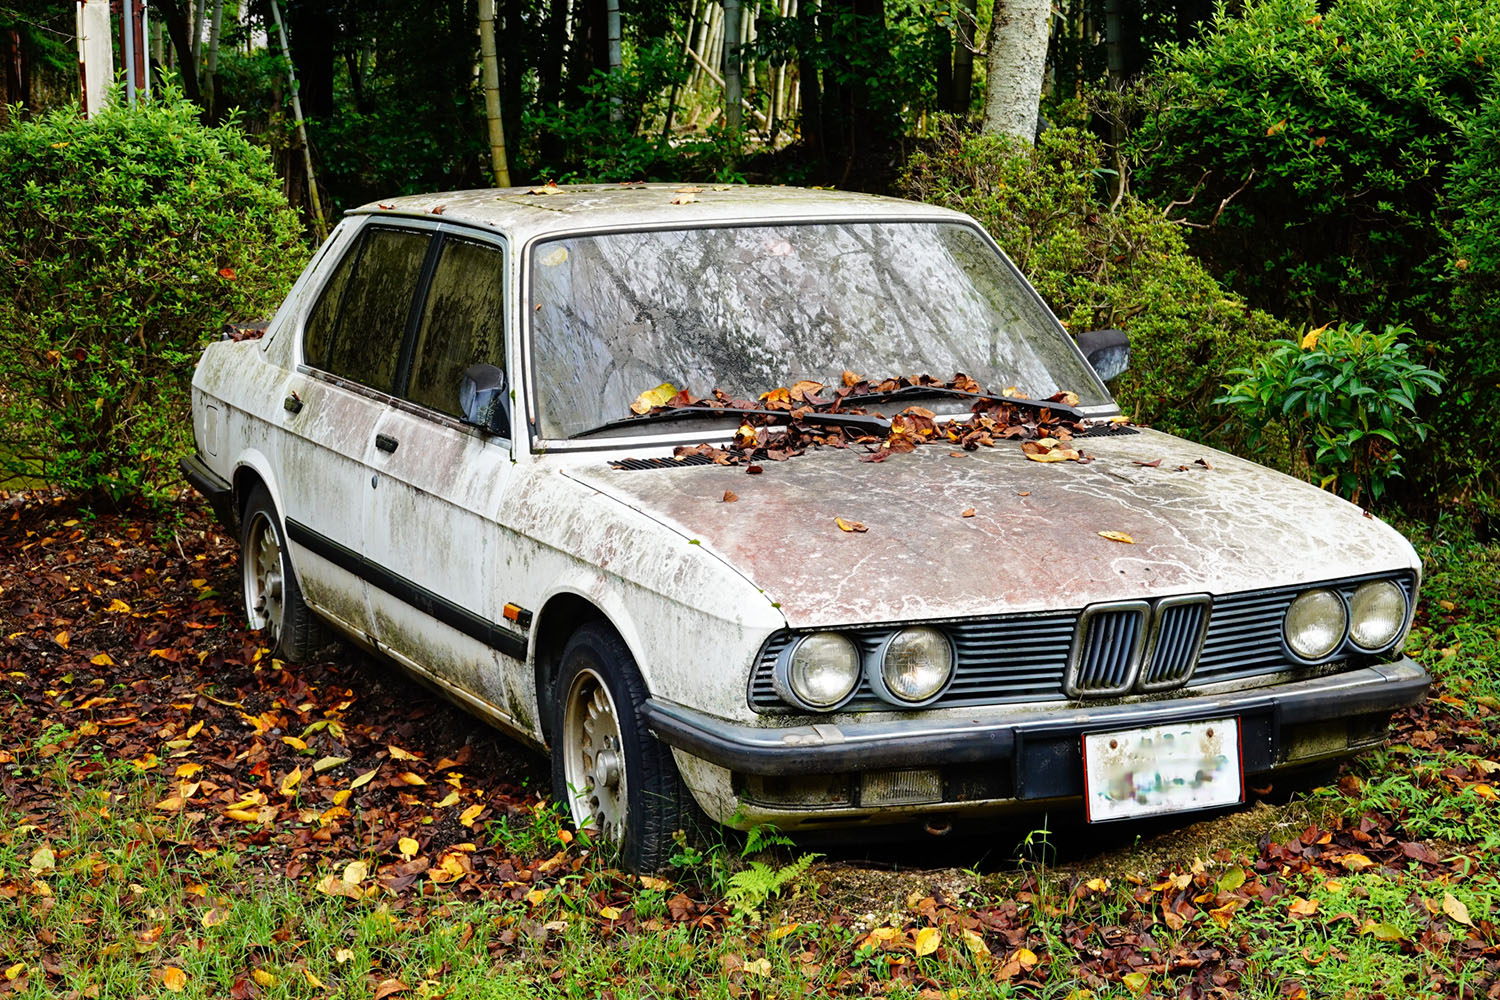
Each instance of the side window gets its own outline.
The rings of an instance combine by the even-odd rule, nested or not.
[[[383,392],[394,392],[401,348],[415,291],[431,237],[426,234],[377,227],[366,232],[358,261],[343,291],[325,368],[329,371]]]
[[[350,276],[355,269],[366,241],[362,236],[348,248],[309,314],[305,327],[303,346],[304,361],[318,367],[326,367],[329,348],[337,322],[340,307]]]
[[[461,416],[458,392],[462,373],[473,364],[486,363],[505,368],[502,252],[493,246],[447,236],[434,273],[421,318],[414,349],[407,394],[412,401],[452,416]]]

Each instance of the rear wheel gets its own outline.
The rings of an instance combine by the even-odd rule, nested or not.
[[[277,512],[264,486],[258,484],[249,495],[242,520],[241,539],[241,566],[243,590],[248,626],[261,632],[273,655],[293,662],[307,659],[326,643],[326,635],[319,620],[304,602],[290,560]]]
[[[637,872],[649,872],[665,867],[673,852],[673,835],[691,816],[690,796],[683,785],[670,749],[647,732],[638,714],[647,692],[626,645],[609,626],[594,622],[579,629],[565,647],[553,705],[552,754],[554,796],[578,830],[591,829],[619,849],[623,865]]]

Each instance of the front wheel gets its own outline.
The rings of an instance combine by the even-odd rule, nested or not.
[[[619,849],[622,863],[635,872],[650,872],[665,867],[673,851],[673,834],[685,825],[692,807],[669,748],[647,733],[638,714],[647,692],[625,643],[607,625],[592,623],[577,630],[565,647],[553,705],[552,767],[554,796],[578,830],[591,829]]]

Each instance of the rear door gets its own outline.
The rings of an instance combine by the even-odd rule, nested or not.
[[[401,399],[383,414],[376,432],[379,443],[370,460],[372,489],[367,490],[366,555],[378,566],[369,595],[373,631],[385,650],[465,694],[486,711],[529,731],[529,690],[522,668],[527,654],[524,635],[506,619],[503,609],[512,556],[507,533],[497,525],[496,515],[513,476],[510,441],[464,423],[458,395],[465,369],[480,362],[506,370],[505,249],[500,242],[449,232],[441,236],[428,286],[417,308]]]
[[[308,313],[301,344],[301,363],[289,383],[281,419],[287,434],[280,479],[285,526],[305,598],[354,632],[370,632],[363,563],[365,498],[370,489],[367,463],[378,424],[395,390],[403,343],[412,318],[412,304],[432,247],[432,232],[369,223],[351,245]]]

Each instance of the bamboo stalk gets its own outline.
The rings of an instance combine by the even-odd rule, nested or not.
[[[280,45],[287,64],[287,76],[292,102],[297,134],[303,148],[305,169],[311,207],[314,218],[314,232],[320,242],[327,238],[327,230],[321,207],[313,166],[311,149],[307,136],[300,100],[300,95],[283,20],[278,0],[268,0],[277,31]]]
[[[504,138],[499,87],[499,75],[495,36],[495,0],[479,0],[479,28],[481,44],[484,95],[487,123],[487,128],[492,164],[496,185],[503,188],[511,186]]]

